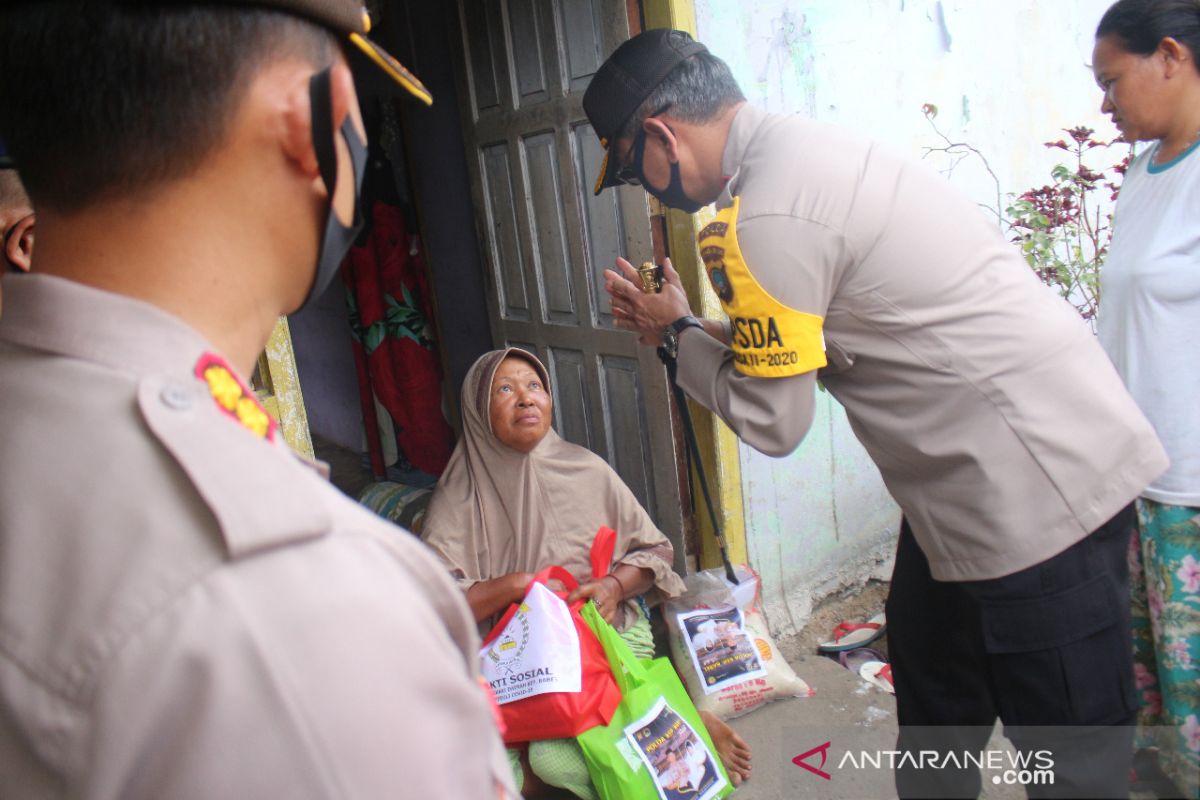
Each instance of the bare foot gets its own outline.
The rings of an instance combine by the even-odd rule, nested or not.
[[[520,762],[524,779],[523,785],[518,788],[524,800],[536,800],[549,796],[551,788],[540,779],[534,772],[530,764],[528,746],[523,746],[520,752]]]
[[[709,711],[699,711],[700,715],[721,760],[734,786],[738,786],[744,781],[750,779],[751,767],[751,751],[749,746],[730,726]]]

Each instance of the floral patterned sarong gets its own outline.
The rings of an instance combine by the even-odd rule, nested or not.
[[[1131,540],[1130,563],[1135,674],[1141,708],[1138,715],[1137,747],[1158,747],[1161,768],[1190,799],[1200,797],[1200,508],[1167,505],[1144,499],[1138,499],[1139,530]]]

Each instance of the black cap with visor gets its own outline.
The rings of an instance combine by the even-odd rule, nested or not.
[[[606,153],[593,191],[597,195],[605,188],[620,184],[618,159],[613,156],[613,147],[624,125],[659,84],[682,62],[695,54],[707,52],[707,48],[685,32],[667,28],[658,28],[643,32],[621,44],[595,73],[583,97],[583,108]]]
[[[276,10],[306,19],[343,37],[343,48],[360,92],[364,90],[374,93],[408,95],[427,105],[432,104],[432,96],[423,84],[407,68],[380,46],[367,37],[371,24],[367,9],[357,0],[214,0],[218,4],[249,6]]]

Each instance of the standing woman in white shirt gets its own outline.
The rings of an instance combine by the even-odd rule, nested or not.
[[[1171,459],[1171,468],[1145,490],[1138,502],[1140,530],[1131,550],[1134,605],[1133,624],[1137,684],[1141,699],[1138,745],[1158,748],[1162,768],[1190,798],[1200,795],[1200,568],[1200,64],[1200,0],[1120,0],[1108,9],[1097,28],[1093,64],[1096,80],[1105,93],[1101,110],[1110,115],[1126,141],[1152,142],[1128,169],[1116,207],[1113,238],[1101,278],[1100,340],[1139,406],[1154,426]]]

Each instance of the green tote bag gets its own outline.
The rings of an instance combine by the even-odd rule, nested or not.
[[[638,660],[614,628],[603,619],[591,601],[580,612],[602,644],[623,697],[608,725],[594,727],[577,736],[593,783],[602,800],[711,800],[728,796],[734,790],[701,719],[668,658]]]

